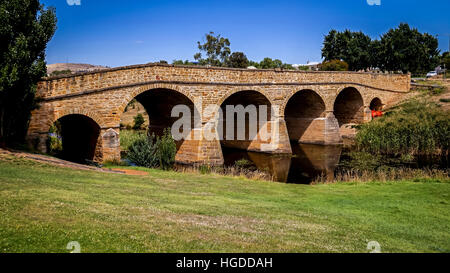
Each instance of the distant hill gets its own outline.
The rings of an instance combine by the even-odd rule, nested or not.
[[[88,72],[99,70],[101,70],[109,68],[109,67],[97,65],[85,64],[65,63],[57,63],[55,64],[51,64],[47,65],[47,71],[48,75],[50,75],[55,71],[60,71],[69,70],[73,73]]]

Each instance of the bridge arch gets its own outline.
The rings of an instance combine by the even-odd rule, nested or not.
[[[242,92],[246,92],[251,91],[257,93],[258,93],[267,99],[270,103],[270,105],[274,105],[274,104],[270,96],[269,97],[269,93],[262,89],[258,88],[250,87],[252,88],[244,88],[240,87],[238,88],[234,88],[224,93],[226,94],[222,95],[216,103],[219,108],[227,99],[235,94]]]
[[[194,135],[195,129],[201,128],[201,116],[193,98],[186,92],[174,85],[158,84],[153,85],[147,85],[139,88],[130,93],[126,102],[120,106],[121,121],[124,114],[126,106],[134,99],[142,105],[147,113],[149,122],[148,127],[149,133],[158,136],[163,135],[165,130],[169,130],[175,140],[177,150],[176,161],[182,163],[192,160],[192,155],[190,151],[195,150],[198,144],[196,142],[197,135]],[[172,128],[175,123],[181,119],[187,118],[187,128],[184,122],[175,130]],[[172,117],[172,112],[176,106],[181,106],[181,112],[178,117]],[[190,156],[190,158],[185,157]]]
[[[127,94],[119,105],[118,110],[119,113],[123,113],[128,104],[135,98],[141,94],[152,90],[163,89],[175,91],[185,96],[190,99],[194,104],[195,102],[195,97],[193,96],[187,91],[179,86],[175,84],[158,83],[156,84],[149,84],[134,88],[129,92]]]
[[[381,111],[383,110],[383,104],[381,99],[377,97],[376,97],[372,99],[369,106],[370,110]]]
[[[344,88],[339,92],[334,101],[334,115],[338,121],[339,125],[340,126],[351,123],[363,123],[364,119],[364,99],[362,95],[358,89],[354,87],[350,86]]]
[[[53,126],[49,127],[49,134],[48,147],[50,152],[63,159],[74,162],[81,163],[87,163],[87,161],[102,161],[101,132],[101,128],[97,121],[96,121],[88,115],[76,113],[69,113],[71,114],[62,115],[54,121]],[[56,144],[56,147],[51,146]]]
[[[308,143],[323,142],[323,133],[325,125],[326,107],[325,102],[319,94],[313,90],[309,89],[304,89],[293,94],[287,101],[284,111],[284,116],[290,141]]]
[[[78,115],[85,116],[91,119],[101,128],[104,126],[104,118],[98,113],[94,111],[91,111],[87,109],[79,108],[70,108],[62,111],[56,111],[54,117],[49,122],[47,130],[58,120],[66,116],[73,115]]]
[[[251,89],[230,92],[226,98],[219,100],[220,104],[217,105],[221,108],[222,117],[219,121],[219,134],[221,141],[221,145],[224,147],[252,151],[250,150],[259,151],[264,138],[260,135],[265,131],[261,130],[266,128],[266,132],[269,133],[268,125],[271,121],[272,105],[271,100],[263,93],[259,91]],[[243,110],[244,112],[240,114],[236,113],[228,113],[227,111],[238,110],[239,105],[244,106],[239,110]],[[231,121],[227,119],[233,114],[233,120]],[[232,109],[228,109],[230,105],[234,107]],[[252,115],[255,119],[254,120],[250,119]],[[260,106],[266,106],[265,110]],[[240,115],[244,119],[239,119]]]

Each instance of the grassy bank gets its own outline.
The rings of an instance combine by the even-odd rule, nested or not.
[[[365,252],[368,241],[379,241],[383,252],[450,252],[450,182],[444,181],[321,184],[312,186],[283,184],[210,175],[200,175],[142,169],[148,171],[148,176],[129,176],[68,169],[43,164],[13,157],[2,157],[0,161],[0,252],[68,252],[65,247],[69,241],[79,241],[82,252]]]

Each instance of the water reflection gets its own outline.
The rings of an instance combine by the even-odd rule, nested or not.
[[[330,179],[334,177],[334,172],[340,160],[342,149],[342,145],[327,145],[301,144],[292,144],[293,155],[275,155],[253,152],[248,152],[240,150],[223,147],[225,165],[230,166],[234,165],[238,160],[245,159],[250,161],[261,171],[269,172],[275,181],[290,183],[298,183],[307,184],[312,182],[317,176],[324,176]]]

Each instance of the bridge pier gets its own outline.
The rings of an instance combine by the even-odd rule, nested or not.
[[[339,129],[339,125],[338,121],[335,117],[332,110],[330,110],[325,112],[325,117],[313,118],[287,118],[287,122],[289,130],[289,134],[290,140],[298,143],[328,145],[339,144],[343,143]]]

